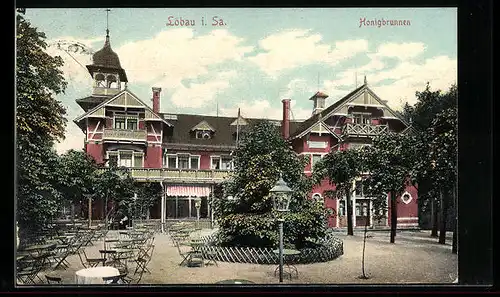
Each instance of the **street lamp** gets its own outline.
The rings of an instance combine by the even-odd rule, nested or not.
[[[197,213],[197,227],[199,228],[200,211],[201,203],[201,198],[199,197],[197,197],[193,200],[195,201],[195,206]]]
[[[274,187],[269,190],[272,195],[273,201],[273,206],[275,210],[281,213],[289,212],[289,202],[290,204],[292,190],[291,190],[283,179],[280,173],[280,177]],[[281,215],[278,219],[279,225],[279,282],[282,283],[283,281],[283,226],[284,220]]]

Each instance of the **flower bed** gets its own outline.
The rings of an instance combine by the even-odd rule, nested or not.
[[[263,264],[276,264],[279,262],[278,255],[273,253],[273,249],[269,248],[239,247],[226,247],[218,246],[216,240],[216,234],[201,238],[205,243],[205,245],[201,247],[201,252],[213,255],[214,259],[218,261],[227,262]],[[296,264],[304,264],[320,262],[325,262],[333,260],[343,255],[343,242],[339,239],[329,233],[325,238],[317,242],[318,246],[317,248],[305,248],[300,250],[300,254],[291,259],[292,262]]]

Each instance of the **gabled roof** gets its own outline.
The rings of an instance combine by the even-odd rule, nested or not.
[[[371,94],[379,104],[385,107],[389,113],[390,113],[408,127],[410,126],[401,116],[401,115],[394,111],[369,88],[366,83],[365,83],[331,105],[320,113],[314,115],[302,123],[298,129],[291,135],[291,139],[302,136],[310,131],[314,125],[319,122],[323,119],[326,119],[332,115],[333,113],[352,100],[358,97],[354,96],[365,90]]]
[[[110,97],[99,104],[74,120],[75,123],[77,123],[83,119],[90,116],[96,111],[105,106],[113,101],[117,98],[124,94],[131,96],[145,108],[146,110],[150,111],[152,115],[156,117],[167,125],[172,127],[172,124],[167,121],[161,116],[156,113],[146,104],[128,89],[124,89],[115,95]]]
[[[200,130],[207,130],[214,131],[215,133],[215,129],[204,120],[200,122],[195,126],[191,129],[191,131]]]

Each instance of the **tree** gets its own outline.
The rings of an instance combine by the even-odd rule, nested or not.
[[[335,186],[335,189],[333,193],[325,193],[327,197],[332,196],[339,198],[346,197],[346,207],[348,228],[347,233],[349,235],[353,235],[352,205],[351,196],[354,189],[353,184],[355,179],[361,176],[364,171],[364,158],[361,150],[352,149],[354,150],[333,151],[323,157],[314,167],[314,179],[316,184],[319,184],[324,178],[328,179],[330,184]]]
[[[133,217],[143,218],[145,211],[148,211],[161,197],[162,193],[162,189],[159,183],[155,182],[136,182],[135,185],[135,190],[134,190],[137,195],[137,201],[131,201],[134,210]]]
[[[417,139],[411,134],[388,133],[380,135],[373,140],[373,145],[365,150],[365,157],[367,170],[369,173],[365,181],[365,192],[374,202],[374,210],[382,205],[387,198],[386,193],[389,193],[391,204],[391,233],[390,242],[394,244],[396,235],[397,223],[397,197],[401,195],[407,186],[411,185],[411,178],[415,165],[417,161],[415,151]]]
[[[456,190],[457,168],[457,108],[449,108],[436,115],[428,132],[432,137],[430,155],[430,159],[433,160],[433,167],[434,186],[439,188],[442,198],[441,202],[442,216],[440,230],[439,243],[445,244],[446,226],[446,216],[449,206],[452,205],[454,213],[454,222],[455,228],[454,232],[455,242],[454,252],[456,252],[456,231],[457,221],[456,208]]]
[[[222,245],[265,247],[276,246],[278,239],[277,228],[275,224],[272,200],[269,191],[277,181],[281,172],[287,185],[293,190],[290,205],[290,212],[285,215],[284,234],[285,245],[301,248],[309,244],[308,239],[317,239],[323,237],[326,231],[324,206],[319,202],[306,198],[312,188],[312,181],[302,173],[307,162],[293,152],[282,138],[276,126],[269,122],[264,121],[246,128],[239,146],[235,152],[235,170],[231,178],[222,184],[222,188],[217,191],[213,204],[218,215],[217,220],[219,227],[219,238]],[[227,196],[234,196],[235,200],[228,200]]]
[[[70,150],[60,156],[60,166],[58,167],[59,181],[59,188],[65,199],[71,203],[71,215],[73,224],[74,224],[75,214],[75,205],[83,205],[86,199],[84,195],[92,195],[95,181],[97,167],[94,159],[83,151]]]
[[[110,217],[114,217],[118,213],[127,213],[133,201],[134,189],[135,191],[134,181],[129,172],[126,168],[120,168],[113,166],[97,174],[94,186],[94,192],[97,199],[102,199],[104,207],[104,216],[106,228]]]
[[[61,102],[55,100],[54,96],[65,91],[66,83],[60,69],[64,61],[59,57],[52,57],[45,52],[46,46],[44,33],[37,30],[21,15],[17,13],[16,20],[16,120],[17,190],[16,194],[17,204],[17,215],[21,236],[21,241],[24,241],[23,234],[40,231],[56,217],[60,202],[61,195],[56,189],[57,182],[53,175],[58,165],[58,157],[53,148],[54,141],[64,138],[64,134],[66,122],[65,116],[66,112]]]

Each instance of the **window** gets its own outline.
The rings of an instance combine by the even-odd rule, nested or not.
[[[126,122],[125,118],[115,118],[114,129],[125,129],[126,125],[125,127],[125,122]]]
[[[230,170],[232,166],[232,159],[229,157],[222,157],[221,162],[221,168],[219,169],[226,170]]]
[[[196,132],[196,138],[199,139],[210,139],[211,137],[210,131],[198,130]]]
[[[119,165],[120,167],[124,166],[125,167],[132,167],[132,153],[125,153],[121,152],[120,155],[119,161]]]
[[[137,124],[138,124],[136,119],[127,119],[127,129],[130,130],[137,130]]]
[[[345,200],[340,200],[339,203],[338,215],[341,216],[345,216],[346,211],[345,208]]]
[[[211,169],[220,169],[220,157],[211,157]]]
[[[355,181],[355,193],[356,197],[362,197],[363,195],[363,184],[362,180],[359,180]]]
[[[176,155],[168,155],[167,158],[167,168],[173,169],[177,168],[177,163],[176,165],[177,159]]]
[[[357,124],[369,124],[371,123],[371,119],[370,115],[356,114],[354,114],[354,123]]]
[[[199,169],[199,163],[200,157],[198,156],[191,156],[190,159],[190,168],[193,169]]]
[[[365,201],[360,201],[362,202],[356,202],[356,216],[367,216],[368,214],[368,206],[369,202]]]
[[[312,197],[315,201],[322,202],[323,200],[322,196],[318,193],[316,193],[312,195]]]
[[[189,156],[178,156],[178,168],[181,169],[189,169]]]
[[[410,203],[410,202],[412,199],[412,197],[410,193],[409,192],[405,192],[401,197],[401,200],[406,204]]]
[[[142,160],[142,155],[138,154],[135,154],[134,157],[134,167],[139,167],[139,168],[143,167]]]
[[[320,158],[322,157],[321,155],[317,155],[313,154],[312,157],[312,163],[311,168],[314,168],[314,166],[316,163],[317,162],[322,159]]]

